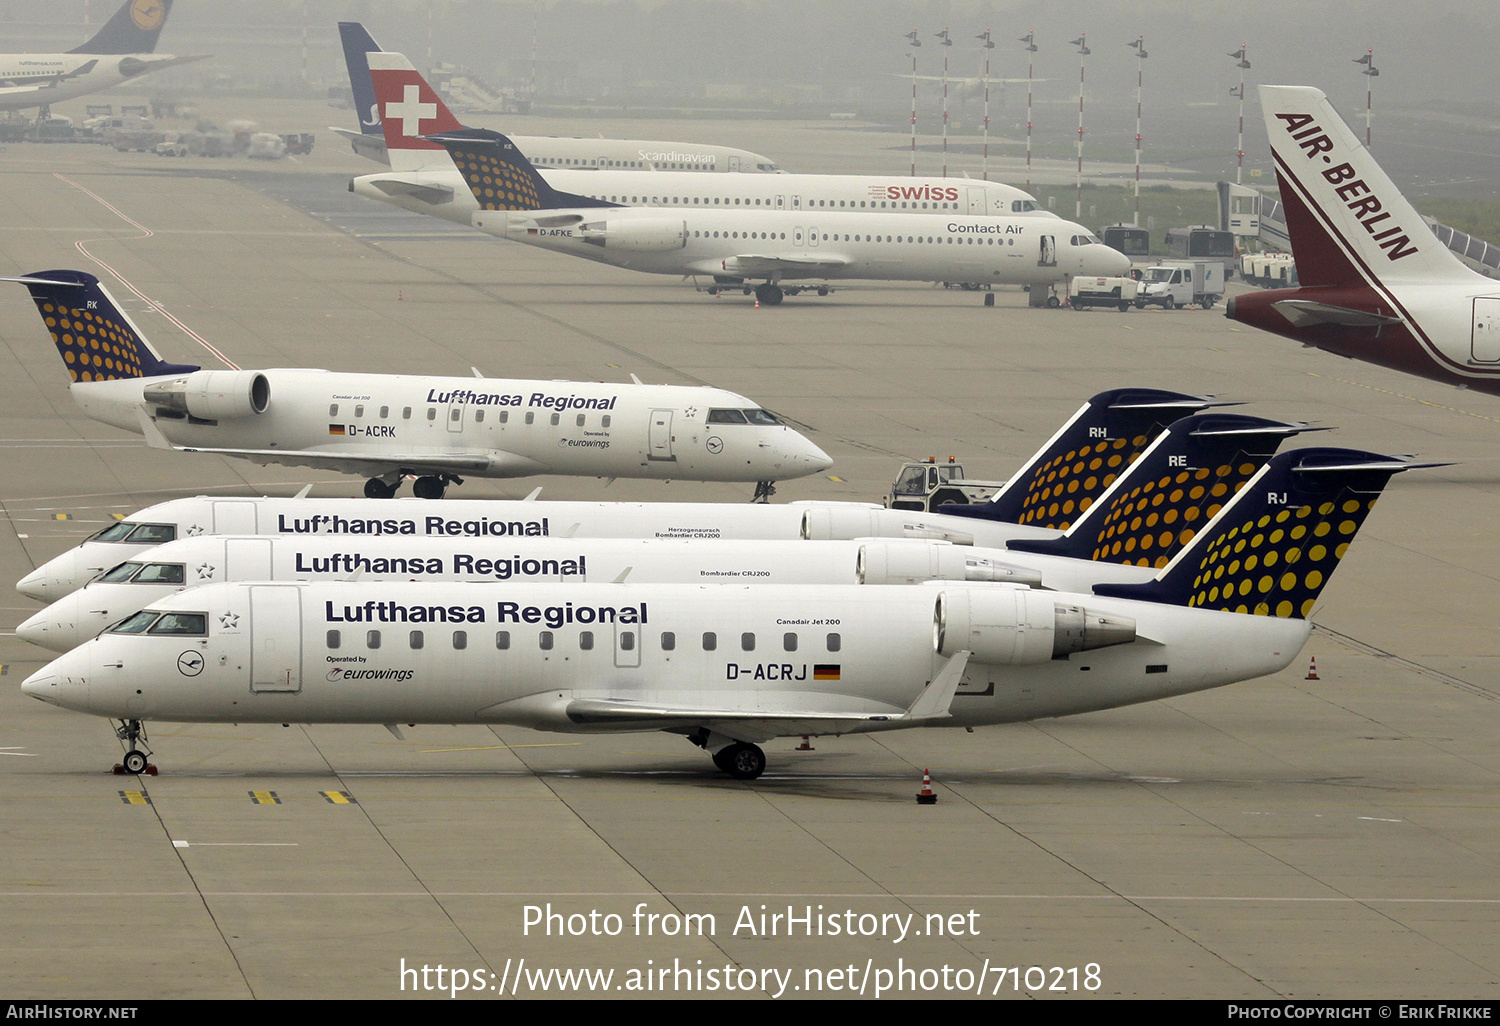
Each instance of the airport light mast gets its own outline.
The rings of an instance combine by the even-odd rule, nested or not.
[[[1084,133],[1084,86],[1085,58],[1092,52],[1086,45],[1086,31],[1079,38],[1070,42],[1079,48],[1080,62],[1079,121],[1077,133],[1077,155],[1075,220],[1081,219],[1081,207],[1082,164]]]
[[[1361,74],[1367,77],[1366,137],[1366,144],[1367,150],[1371,145],[1371,131],[1373,78],[1379,75],[1379,71],[1373,63],[1373,48],[1369,48],[1366,55],[1354,60],[1354,63],[1364,65]]]
[[[985,56],[983,76],[984,99],[982,179],[988,182],[988,131],[990,126],[989,99],[990,51],[996,47],[991,38],[991,30],[988,26],[984,32],[975,37],[981,41]]]
[[[944,53],[943,78],[942,141],[943,157],[942,177],[948,177],[948,141],[949,119],[948,86],[949,54],[945,48]],[[943,47],[950,47],[954,44],[949,34],[949,30],[946,26],[941,32],[935,34],[936,38],[940,39]]]
[[[1139,205],[1142,137],[1142,93],[1144,60],[1149,56],[1144,47],[1144,36],[1141,35],[1138,40],[1126,45],[1135,50],[1138,59],[1137,114],[1135,140],[1135,179],[1133,224],[1140,225]]]
[[[1025,44],[1025,49],[1028,54],[1028,81],[1027,120],[1026,158],[1027,171],[1026,186],[1028,193],[1031,189],[1031,168],[1033,119],[1032,115],[1033,89],[1033,74],[1034,54],[1038,51],[1038,47],[1034,44],[1034,29],[1019,40]]]
[[[911,166],[910,175],[915,178],[916,172],[917,128],[917,59],[914,49],[922,45],[918,36],[918,31],[915,27],[911,32],[906,35],[910,46],[914,48],[910,55],[912,59],[912,106],[910,119],[911,125]]]
[[[1252,66],[1246,58],[1247,47],[1243,42],[1241,48],[1237,51],[1228,55],[1238,61],[1237,67],[1241,70],[1240,83],[1237,90],[1231,90],[1231,94],[1237,96],[1239,101],[1239,131],[1237,149],[1237,163],[1236,184],[1242,184],[1244,150],[1243,141],[1245,82],[1244,72]]]

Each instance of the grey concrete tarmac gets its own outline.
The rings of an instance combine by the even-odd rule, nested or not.
[[[712,299],[684,285],[534,251],[350,202],[342,177],[374,169],[323,138],[309,160],[266,165],[118,155],[98,147],[10,147],[0,155],[0,275],[72,266],[100,273],[167,358],[214,366],[213,356],[110,278],[100,260],[244,367],[315,365],[341,370],[651,380],[733,387],[802,425],[837,461],[831,475],[783,484],[778,498],[878,499],[901,458],[958,455],[977,476],[1004,477],[1094,391],[1126,384],[1223,393],[1253,413],[1338,427],[1313,441],[1457,462],[1396,478],[1324,594],[1305,657],[1283,674],[1217,691],[1094,715],[964,732],[931,730],[767,745],[770,770],[755,784],[728,781],[681,738],[664,735],[575,737],[508,728],[417,726],[399,740],[377,727],[160,725],[151,733],[160,777],[112,776],[120,750],[106,723],[27,700],[15,686],[46,659],[8,633],[37,607],[18,595],[0,599],[0,992],[9,997],[432,997],[458,967],[484,986],[536,997],[535,971],[610,969],[609,994],[847,996],[862,978],[928,996],[960,984],[1000,996],[1321,997],[1500,996],[1500,777],[1496,607],[1500,402],[1307,351],[1207,313],[1034,311],[1012,290],[986,310],[976,295],[926,287],[851,287],[757,311],[743,295]],[[30,301],[18,286],[0,286],[1,579],[14,580],[125,512],[183,494],[358,493],[357,479],[158,451],[80,416]],[[746,501],[737,486],[546,480],[466,483],[460,495],[564,497]],[[812,126],[759,127],[757,150],[817,153]],[[764,913],[811,910],[823,934],[760,935]],[[584,934],[525,926],[526,908],[550,906]],[[938,805],[914,804],[924,766],[932,770]]]

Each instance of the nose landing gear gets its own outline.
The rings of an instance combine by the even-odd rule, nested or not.
[[[146,732],[140,720],[122,720],[115,730],[116,736],[129,745],[121,763],[114,766],[112,772],[117,775],[158,775],[157,767],[149,762],[151,750],[146,741]],[[137,748],[137,741],[145,748],[144,752]]]
[[[776,493],[775,482],[768,480],[762,480],[756,482],[756,489],[751,503],[769,503],[770,497]]]

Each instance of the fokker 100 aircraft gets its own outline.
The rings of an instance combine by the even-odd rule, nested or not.
[[[815,473],[832,465],[823,450],[755,403],[732,392],[706,387],[342,373],[308,369],[212,370],[163,362],[94,275],[58,269],[11,280],[25,283],[72,378],[70,393],[83,411],[96,420],[143,434],[155,446],[366,475],[366,496],[389,499],[405,476],[417,476],[414,492],[420,498],[438,498],[463,475],[503,478],[556,474],[670,480],[757,482],[757,497],[769,495],[773,481]]]
[[[136,78],[148,72],[203,59],[208,55],[174,56],[153,54],[159,36],[166,22],[173,0],[127,0],[92,39],[68,53],[25,53],[0,55],[0,111],[41,107],[105,89]]]
[[[819,174],[739,175],[706,179],[701,174],[655,165],[639,170],[611,167],[592,170],[550,166],[533,156],[539,141],[512,136],[511,141],[555,191],[623,205],[659,208],[693,207],[700,208],[907,213],[946,212],[982,216],[1027,215],[1056,219],[1056,215],[1040,208],[1032,195],[1007,184],[972,179]],[[401,53],[370,53],[370,82],[377,107],[387,112],[382,121],[392,171],[353,178],[349,188],[357,194],[466,225],[480,205],[446,151],[424,136],[465,129],[437,93]]]
[[[1059,305],[1051,290],[1077,275],[1106,276],[1126,273],[1130,261],[1079,225],[1037,212],[1031,197],[1007,187],[947,179],[904,185],[898,181],[840,176],[797,176],[805,185],[786,185],[787,176],[725,180],[657,173],[577,172],[565,189],[538,172],[508,137],[488,130],[462,128],[402,55],[368,54],[392,152],[393,172],[351,181],[351,190],[388,201],[467,222],[487,233],[617,266],[653,273],[712,277],[724,285],[759,281],[757,300],[772,306],[784,297],[779,281],[834,280],[936,281],[1032,287],[1032,305]],[[421,133],[421,139],[445,146],[473,197],[465,201],[445,165],[397,166],[395,140]],[[1021,213],[996,213],[1014,202],[1027,207]]]
[[[544,168],[578,168],[599,169],[644,168],[701,173],[772,174],[780,170],[771,158],[747,150],[719,145],[654,140],[589,137],[517,136],[512,137],[536,166]],[[379,105],[373,91],[367,54],[382,51],[362,24],[353,22],[338,23],[360,131],[335,126],[331,130],[347,139],[356,154],[385,165],[391,163]]]
[[[1308,635],[1313,605],[1390,476],[1412,463],[1345,449],[1306,449],[1278,455],[1227,505],[1219,519],[1146,584],[1097,584],[1091,593],[1046,592],[1008,585],[960,583],[892,587],[413,583],[254,583],[206,585],[158,602],[42,668],[23,683],[23,692],[50,704],[121,721],[116,734],[127,746],[121,772],[150,772],[146,721],[256,723],[507,723],[564,732],[664,731],[683,735],[737,779],[757,778],[767,763],[759,743],[782,735],[863,733],[919,726],[972,726],[1086,712],[1197,691],[1276,672],[1294,660]]]
[[[43,564],[16,584],[17,590],[31,598],[52,602],[126,560],[137,560],[153,546],[200,534],[329,535],[471,538],[578,537],[655,538],[705,540],[738,539],[925,538],[974,544],[976,521],[847,502],[815,502],[781,505],[663,502],[646,503],[452,499],[437,507],[411,501],[293,497],[227,498],[200,496],[171,500],[138,511]],[[1006,536],[1056,537],[1101,496],[1172,422],[1219,403],[1211,398],[1153,389],[1128,388],[1103,391],[1086,402],[1017,472],[994,501],[983,504],[986,520],[1022,525]]]
[[[1500,283],[1469,269],[1438,239],[1319,90],[1309,87],[1261,86],[1260,93],[1300,283],[1298,288],[1247,292],[1229,299],[1225,316],[1332,353],[1494,395],[1500,395]]]

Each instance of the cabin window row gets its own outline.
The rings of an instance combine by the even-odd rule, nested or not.
[[[868,236],[842,234],[814,233],[812,237],[824,241],[895,243],[979,244],[984,245],[1015,246],[1015,236],[1000,240],[990,236],[979,238],[974,236],[924,237],[890,236],[886,235]],[[772,232],[704,231],[694,230],[693,238],[707,238],[786,239],[788,234]]]
[[[904,209],[958,210],[960,205],[952,202],[879,201],[809,200],[806,205],[777,206],[776,209],[790,211],[820,209]],[[731,206],[773,208],[771,199],[751,198],[742,199],[689,197],[691,198],[626,195],[607,195],[597,194],[590,198],[625,204],[651,203],[676,205]]]
[[[558,643],[558,631],[544,630],[536,633],[537,647],[543,651],[554,651]],[[494,641],[496,650],[509,651],[520,639],[507,629],[495,632]],[[406,645],[413,650],[425,649],[427,643],[426,630],[406,631]],[[364,632],[365,649],[378,650],[385,644],[383,630],[373,629]],[[596,632],[584,630],[578,632],[576,639],[577,650],[590,651],[596,647]],[[465,630],[451,631],[449,642],[453,650],[467,650],[470,642],[469,632]],[[797,652],[802,644],[797,632],[786,632],[780,637],[781,649],[786,652]],[[660,632],[658,639],[659,649],[664,652],[676,651],[678,647],[677,632]],[[621,651],[634,651],[637,643],[636,631],[622,630],[617,635]],[[326,647],[330,650],[341,650],[344,644],[343,633],[339,628],[326,631]],[[703,632],[699,640],[703,651],[712,652],[719,649],[719,635],[715,632]],[[832,653],[841,652],[841,634],[828,632],[822,639],[825,651]],[[738,640],[741,651],[750,652],[757,650],[757,635],[753,632],[742,632]]]
[[[449,421],[456,423],[463,419],[464,406],[454,406],[450,408]],[[485,423],[487,418],[487,409],[480,407],[475,407],[473,417],[473,423]],[[508,424],[510,410],[497,410],[496,423]],[[437,407],[429,407],[427,411],[427,421],[436,421],[438,414]],[[524,417],[524,423],[531,426],[535,421],[535,411],[527,411]],[[611,426],[612,416],[607,414],[601,417],[600,426],[607,429]],[[365,407],[361,405],[354,408],[353,415],[357,420],[365,416]],[[334,403],[329,406],[329,417],[339,416],[340,404]],[[581,427],[586,426],[587,418],[585,414],[576,414],[576,426]],[[557,427],[560,423],[561,413],[552,413],[550,417],[550,424]],[[379,410],[378,417],[383,420],[389,418],[389,407],[383,406]],[[401,419],[410,420],[413,412],[413,407],[404,407]]]

